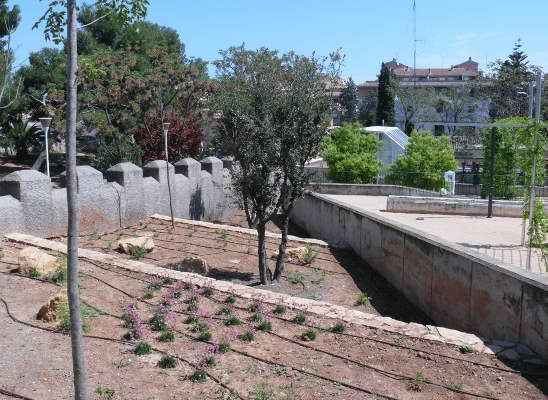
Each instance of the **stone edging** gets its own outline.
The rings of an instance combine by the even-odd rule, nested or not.
[[[524,362],[539,364],[546,364],[533,351],[521,344],[505,342],[489,342],[474,335],[446,328],[414,323],[406,323],[387,317],[383,317],[354,310],[322,301],[299,298],[288,295],[217,280],[190,273],[170,270],[155,265],[133,260],[118,258],[114,256],[91,250],[79,248],[79,258],[87,259],[113,265],[136,273],[159,274],[200,286],[206,285],[221,292],[234,294],[242,298],[251,299],[260,297],[262,301],[272,304],[283,304],[291,308],[310,312],[316,315],[336,319],[352,324],[375,328],[411,337],[417,338],[460,346],[468,345],[478,352],[488,354],[495,354],[512,359],[530,358]],[[67,250],[67,245],[57,242],[24,234],[13,233],[5,236],[11,241],[33,246],[48,250],[59,251],[66,254]],[[222,225],[210,224],[225,229],[232,228]],[[196,221],[189,221],[198,226]]]
[[[242,233],[254,235],[257,235],[257,231],[254,229],[245,228],[200,221],[183,219],[179,218],[174,218],[175,222],[183,223],[210,228],[221,229]],[[324,247],[330,246],[330,244],[324,241],[316,239],[310,238],[301,238],[296,236],[288,235],[288,240],[296,242],[314,244]],[[150,217],[154,219],[159,219],[165,221],[171,221],[171,217],[158,214],[155,214]],[[265,235],[267,237],[276,238],[280,238],[283,236],[281,234],[266,232]]]

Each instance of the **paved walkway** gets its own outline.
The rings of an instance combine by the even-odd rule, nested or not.
[[[462,245],[526,270],[526,261],[527,247],[521,246],[522,222],[520,218],[464,216],[460,215],[396,213],[386,211],[387,197],[382,196],[328,195],[330,197],[404,224]],[[532,249],[531,267],[533,272],[546,276],[548,274],[537,249]]]

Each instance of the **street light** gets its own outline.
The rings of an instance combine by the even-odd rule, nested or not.
[[[46,162],[47,176],[50,177],[49,162],[49,157],[48,138],[48,134],[49,128],[52,118],[39,118],[39,120],[45,133],[45,140],[46,158]]]
[[[163,123],[163,127],[165,144],[165,150],[166,170],[167,178],[169,195],[170,201],[170,207],[172,223],[172,227],[175,228],[175,224],[173,212],[172,199],[170,181],[169,171],[168,152],[168,136],[167,136],[170,123]]]
[[[492,127],[491,137],[490,166],[490,182],[489,191],[488,210],[488,214],[487,218],[492,218],[493,193],[494,189],[493,184],[494,186],[494,172],[495,146],[495,142],[496,128]],[[497,104],[491,104],[490,106],[493,117],[493,121],[495,121],[497,116],[498,106]]]

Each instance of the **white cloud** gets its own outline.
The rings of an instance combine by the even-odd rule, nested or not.
[[[466,34],[459,36],[456,37],[457,40],[464,40],[472,38],[477,36],[477,34],[473,33],[466,33]]]

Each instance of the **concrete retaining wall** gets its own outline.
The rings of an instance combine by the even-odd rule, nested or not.
[[[107,184],[101,173],[89,166],[77,166],[78,181],[77,185],[80,217],[80,232],[85,233],[134,224],[145,219],[154,214],[170,215],[169,197],[167,181],[168,170],[164,161],[155,161],[145,165],[142,169],[130,163],[117,164],[107,171]],[[67,226],[66,173],[61,174],[61,189],[51,189],[51,179],[36,170],[20,170],[12,173],[0,180],[0,234],[15,232],[44,237],[66,235]],[[174,217],[192,219],[214,219],[235,211],[231,203],[229,189],[230,177],[227,169],[223,169],[223,162],[215,157],[209,157],[199,162],[190,158],[184,159],[173,165],[168,165],[172,192]]]
[[[508,264],[448,241],[332,199],[320,194],[314,193],[296,202],[291,217],[294,222],[309,232],[313,237],[335,243],[349,246],[367,262],[378,271],[397,289],[441,326],[475,334],[488,339],[521,342],[548,359],[548,279],[516,268]]]
[[[394,185],[361,184],[360,184],[323,183],[320,190],[316,190],[315,185],[313,184],[308,185],[307,188],[316,192],[325,194],[344,195],[356,195],[379,196],[388,196],[392,195],[409,196],[419,196],[440,197],[440,193],[422,189],[417,189],[404,186]]]
[[[391,212],[414,213],[426,213],[449,214],[483,216],[487,216],[488,210],[488,200],[461,198],[443,198],[421,197],[391,196],[387,200],[387,211]],[[496,216],[521,218],[523,213],[523,202],[513,201],[493,200],[492,216]]]

